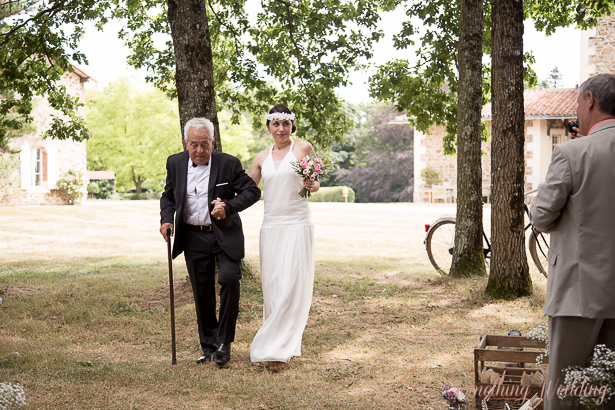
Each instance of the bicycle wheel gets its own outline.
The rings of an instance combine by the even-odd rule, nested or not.
[[[455,219],[446,219],[436,222],[435,225],[430,229],[425,243],[428,256],[435,269],[442,275],[448,275],[451,266],[453,253],[455,233]]]
[[[548,260],[548,254],[550,242],[550,234],[540,232],[535,229],[532,229],[528,245],[531,256],[534,263],[542,274],[547,278]]]

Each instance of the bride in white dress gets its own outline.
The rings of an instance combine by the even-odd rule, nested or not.
[[[302,335],[307,322],[312,296],[315,264],[314,243],[314,230],[307,198],[300,197],[298,193],[304,185],[312,193],[319,190],[318,181],[303,181],[291,167],[291,163],[311,153],[313,149],[308,141],[290,139],[295,130],[294,115],[285,105],[275,105],[267,116],[267,127],[274,140],[272,147],[257,154],[252,164],[249,174],[258,185],[263,179],[265,211],[260,236],[260,261],[263,298],[263,324],[252,342],[250,354],[252,362],[269,362],[269,369],[274,372],[280,371],[293,356],[300,356]]]

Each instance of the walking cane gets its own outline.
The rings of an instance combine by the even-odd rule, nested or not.
[[[176,355],[175,325],[174,304],[173,274],[172,269],[171,237],[171,230],[169,227],[167,230],[167,246],[168,254],[169,276],[170,298],[171,324],[172,342],[172,365],[177,364]]]

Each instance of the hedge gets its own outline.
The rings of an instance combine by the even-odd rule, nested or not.
[[[309,202],[345,202],[342,192],[343,186],[334,186],[332,187],[321,187],[317,192],[312,194],[309,198]],[[347,202],[351,203],[355,201],[355,194],[354,190],[348,187],[348,195]]]

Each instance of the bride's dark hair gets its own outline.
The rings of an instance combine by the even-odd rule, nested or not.
[[[290,114],[292,113],[288,107],[282,104],[278,104],[273,107],[269,112],[269,114],[276,113],[285,113]],[[292,121],[291,119],[292,127],[291,133],[293,133],[296,131],[296,127],[293,119]],[[270,119],[266,121],[266,126],[268,127],[270,123]]]

